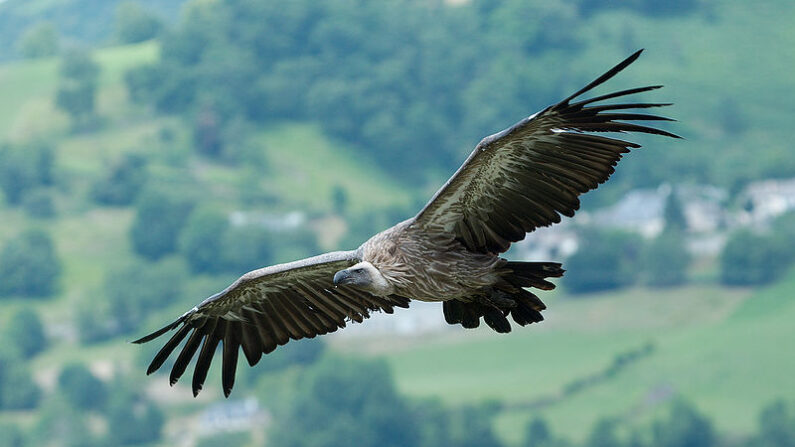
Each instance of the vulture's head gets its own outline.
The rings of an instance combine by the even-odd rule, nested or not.
[[[359,289],[364,290],[379,296],[387,295],[393,293],[393,287],[377,268],[367,261],[363,261],[343,270],[336,272],[333,278],[333,282],[335,286],[344,285],[349,285]]]

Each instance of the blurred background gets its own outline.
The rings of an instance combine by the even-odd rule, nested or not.
[[[795,251],[795,155],[791,128],[795,117],[795,3],[785,0],[750,2],[677,1],[419,0],[369,1],[159,0],[4,0],[0,10],[0,447],[45,446],[517,446],[795,446]],[[666,127],[686,140],[630,136],[645,147],[625,157],[612,181],[584,197],[583,211],[563,224],[534,233],[507,254],[514,259],[563,261],[568,272],[554,292],[543,293],[547,321],[503,335],[445,325],[440,305],[418,305],[385,319],[382,314],[319,340],[291,342],[250,369],[242,359],[232,397],[223,400],[217,360],[198,400],[183,383],[169,389],[167,374],[143,375],[159,344],[132,345],[127,342],[163,325],[248,270],[329,250],[354,248],[370,235],[414,214],[452,173],[479,140],[570,94],[639,48],[647,48],[642,58],[594,94],[656,83],[667,87],[641,95],[643,101],[676,103],[662,112],[680,121]]]

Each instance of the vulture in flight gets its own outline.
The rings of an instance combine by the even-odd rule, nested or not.
[[[627,89],[587,99],[577,98],[616,75],[639,57],[641,49],[569,97],[481,141],[454,175],[445,183],[417,215],[371,237],[355,250],[332,252],[301,260],[267,267],[246,273],[225,289],[201,302],[171,323],[133,343],[146,343],[172,330],[176,330],[152,360],[146,374],[154,373],[181,344],[170,374],[170,384],[176,383],[198,351],[192,379],[194,396],[201,390],[217,347],[222,344],[222,386],[226,397],[232,390],[240,349],[252,367],[266,354],[293,339],[311,338],[343,328],[349,320],[360,322],[373,311],[392,313],[395,307],[408,307],[411,300],[442,302],[445,321],[468,328],[478,328],[481,319],[496,332],[507,333],[512,329],[508,317],[521,326],[542,321],[543,302],[530,289],[550,290],[555,287],[547,278],[563,276],[560,263],[508,261],[500,256],[514,242],[522,240],[529,231],[561,221],[561,215],[572,217],[580,204],[578,197],[608,179],[622,155],[640,146],[602,133],[640,132],[679,138],[668,131],[626,121],[671,121],[665,118],[632,110],[670,105],[665,103],[606,101],[656,89],[659,85]]]

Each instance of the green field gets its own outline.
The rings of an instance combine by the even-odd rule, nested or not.
[[[677,396],[685,396],[714,419],[719,430],[733,436],[753,431],[759,409],[777,397],[795,399],[795,384],[791,374],[795,369],[795,358],[781,350],[795,341],[791,324],[795,315],[795,271],[784,282],[758,292],[697,286],[658,291],[637,290],[575,299],[559,296],[548,300],[547,321],[535,327],[521,328],[504,337],[482,328],[475,331],[456,329],[453,333],[414,339],[409,347],[405,342],[379,341],[394,370],[400,389],[417,397],[436,397],[455,403],[493,399],[505,402],[508,407],[497,420],[500,436],[514,444],[522,439],[525,423],[534,415],[545,416],[555,431],[571,438],[583,439],[596,419],[608,416],[617,417],[631,424],[643,424],[666,409],[666,403]],[[570,381],[604,370],[616,354],[642,346],[649,341],[656,346],[652,354],[628,366],[612,378],[540,410],[522,409],[522,405],[542,397],[555,396]],[[347,351],[358,348],[355,342],[342,346]]]

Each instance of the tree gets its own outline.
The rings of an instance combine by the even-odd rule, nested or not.
[[[128,94],[132,102],[139,103],[144,103],[152,100],[155,93],[159,86],[159,83],[163,82],[163,76],[158,66],[150,65],[138,65],[125,72],[124,79]]]
[[[685,246],[683,235],[679,232],[666,230],[644,248],[644,266],[646,277],[646,282],[652,287],[669,287],[683,284],[686,280],[686,274],[691,258]]]
[[[678,400],[672,406],[667,420],[656,421],[652,428],[653,442],[654,447],[711,447],[717,445],[717,439],[711,421],[698,411],[686,401]]]
[[[6,422],[4,423],[0,423],[0,447],[25,447],[25,440],[22,430],[15,424]]]
[[[524,441],[522,445],[524,447],[563,447],[569,445],[566,442],[556,437],[552,432],[546,421],[540,417],[535,417],[526,426]]]
[[[249,370],[246,377],[249,382],[253,384],[258,378],[265,374],[286,369],[292,367],[307,367],[319,361],[326,350],[326,345],[321,339],[307,339],[288,344],[278,349],[271,353],[258,364],[256,368]]]
[[[114,393],[109,397],[108,407],[106,412],[108,424],[108,440],[110,445],[135,445],[152,443],[159,440],[165,420],[163,413],[156,405],[139,393],[129,389],[130,384],[120,383],[113,386]]]
[[[224,146],[222,136],[222,129],[221,118],[215,109],[208,105],[201,107],[195,118],[193,132],[194,143],[199,153],[212,158],[217,158],[221,156]]]
[[[310,228],[303,226],[297,228],[274,231],[271,232],[270,245],[273,255],[273,259],[279,262],[294,260],[314,255],[319,251],[317,236]]]
[[[38,420],[31,433],[31,445],[55,445],[67,447],[87,447],[96,445],[96,440],[89,429],[84,412],[75,410],[71,404],[67,402],[60,395],[46,400],[38,412]]]
[[[628,286],[634,282],[640,270],[638,264],[642,243],[640,237],[634,234],[616,231],[586,231],[581,236],[579,249],[566,262],[568,273],[563,279],[563,283],[571,293],[582,293],[604,291]]]
[[[75,363],[65,366],[61,371],[58,377],[58,387],[60,392],[70,404],[76,408],[85,410],[102,408],[105,402],[107,391],[104,383],[90,372],[84,365]]]
[[[330,357],[317,364],[305,373],[296,389],[294,398],[272,431],[270,443],[286,447],[312,446],[317,447],[348,446],[353,438],[358,446],[398,446],[415,445],[419,442],[417,425],[409,413],[408,403],[398,394],[387,366],[383,361],[356,359],[342,359]]]
[[[27,359],[37,354],[46,348],[47,341],[43,326],[36,311],[30,308],[23,308],[14,314],[11,318],[5,330],[5,340],[12,346],[16,347],[23,358]]]
[[[106,175],[98,180],[92,185],[91,194],[95,201],[101,204],[112,205],[129,205],[136,199],[148,179],[147,160],[142,155],[129,153],[124,155],[110,167]]]
[[[20,358],[18,353],[10,349],[5,348],[0,351],[0,409],[13,410],[26,410],[35,408],[39,401],[41,392],[37,385],[33,382],[31,373],[24,359]]]
[[[55,293],[57,282],[62,269],[50,236],[42,230],[30,229],[7,241],[0,253],[0,296],[18,295],[33,297],[49,296]]]
[[[192,201],[168,191],[149,190],[143,193],[137,202],[135,218],[130,230],[130,235],[133,247],[136,252],[147,259],[155,260],[176,250],[180,233],[188,217],[193,206]]]
[[[768,283],[779,277],[792,261],[792,256],[790,252],[790,247],[786,245],[782,246],[775,238],[768,235],[757,234],[747,230],[740,230],[730,235],[720,257],[720,276],[722,284],[731,285],[756,285]]]
[[[15,145],[5,144],[0,145],[0,187],[4,192],[7,202],[13,205],[20,204],[26,193],[40,186],[49,186],[53,184],[54,152],[53,147],[40,141],[26,144]]]
[[[616,434],[616,422],[609,419],[601,419],[595,423],[585,445],[589,447],[622,447],[622,443]]]
[[[260,226],[250,225],[229,227],[223,235],[222,252],[222,262],[225,271],[236,273],[242,273],[273,263],[273,240],[278,239],[275,235]]]
[[[105,275],[104,286],[108,309],[106,315],[109,326],[105,329],[112,335],[129,332],[139,328],[141,322],[150,313],[172,303],[181,296],[186,275],[183,265],[176,260],[171,259],[153,263],[134,263],[118,268],[109,270]]]
[[[147,11],[138,3],[134,1],[124,1],[117,6],[116,17],[116,36],[118,41],[123,44],[136,43],[151,39],[157,36],[163,28],[162,22],[155,16]]]
[[[451,447],[498,447],[502,445],[497,438],[493,430],[494,418],[500,406],[493,402],[486,402],[476,405],[467,405],[451,408],[445,407],[437,400],[423,400],[413,404],[410,412],[419,435],[420,441],[417,445],[424,447],[446,446]]]
[[[19,52],[26,58],[34,59],[53,56],[57,54],[59,50],[58,33],[54,26],[50,23],[42,22],[31,26],[23,33],[17,44]]]
[[[338,184],[332,188],[331,195],[333,210],[339,214],[344,214],[347,210],[349,200],[347,190],[342,186]]]
[[[664,211],[665,229],[667,231],[683,231],[687,230],[687,220],[684,212],[683,207],[675,188],[673,187],[666,200]]]
[[[416,421],[422,421],[417,424],[420,441],[418,446],[423,447],[448,446],[454,446],[452,439],[450,413],[442,404],[438,398],[432,399],[424,399],[412,402],[411,413]]]
[[[214,273],[222,270],[221,260],[223,247],[222,239],[229,226],[228,221],[225,215],[212,209],[202,208],[194,210],[180,236],[180,251],[185,257],[192,271],[198,273]]]
[[[493,430],[493,421],[498,409],[498,405],[493,405],[486,403],[481,405],[467,405],[452,411],[451,417],[453,430],[453,445],[460,447],[502,447]]]
[[[754,441],[753,445],[761,447],[795,447],[795,414],[790,411],[790,407],[782,400],[778,400],[764,407],[760,412],[758,418],[759,431]]]
[[[771,227],[771,236],[773,240],[772,245],[782,248],[795,246],[795,212],[791,211],[776,218]],[[783,249],[778,254],[781,256],[780,261],[782,264],[782,270],[788,266],[795,262],[795,251]]]
[[[99,307],[95,302],[79,303],[75,318],[75,324],[81,343],[91,343],[101,341],[117,335],[140,329],[141,324],[150,313],[173,303],[181,297],[187,273],[183,264],[179,259],[171,258],[152,263],[136,261],[125,265],[109,269],[105,274],[103,290],[104,299]]]
[[[49,219],[55,216],[56,212],[51,193],[44,189],[38,188],[26,194],[22,202],[22,207],[30,217],[42,219]]]
[[[100,67],[93,60],[90,54],[85,50],[71,49],[63,55],[59,72],[59,83],[56,93],[56,105],[71,116],[75,124],[82,124],[95,113],[95,99]]]

